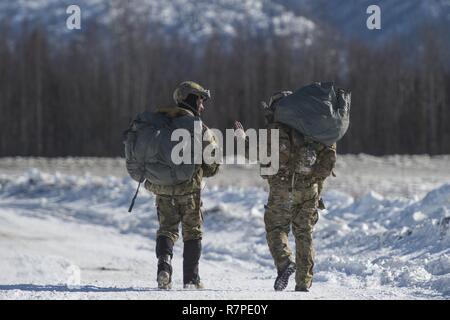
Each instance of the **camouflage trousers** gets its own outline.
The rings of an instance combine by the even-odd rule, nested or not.
[[[202,217],[201,207],[200,192],[191,194],[170,196],[162,195],[156,195],[156,202],[159,224],[159,228],[157,232],[157,237],[162,236],[168,237],[175,243],[179,237],[179,226],[181,221],[182,229],[182,233],[183,241],[202,239],[202,235],[203,215]]]
[[[296,284],[299,286],[309,288],[312,283],[314,262],[314,252],[312,236],[313,228],[318,220],[319,185],[312,179],[297,179],[292,184],[292,177],[275,175],[269,178],[270,193],[264,217],[266,230],[266,237],[271,254],[278,270],[283,269],[290,261],[294,261],[288,241],[288,235],[292,227],[292,231],[295,238],[296,250]]]

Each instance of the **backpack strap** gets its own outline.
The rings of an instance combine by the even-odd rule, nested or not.
[[[142,174],[141,176],[140,183],[139,181],[138,186],[134,195],[131,202],[128,212],[131,212],[134,206],[135,202],[136,199],[141,185],[141,182],[143,178],[144,174]]]

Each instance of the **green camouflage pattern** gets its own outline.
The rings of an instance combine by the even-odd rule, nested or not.
[[[175,242],[179,237],[179,225],[182,224],[182,231],[183,241],[202,239],[202,229],[203,219],[201,209],[201,198],[202,178],[214,176],[219,171],[219,164],[215,163],[211,164],[202,163],[201,165],[196,165],[196,169],[192,179],[188,181],[175,185],[167,186],[152,184],[146,180],[145,184],[145,188],[156,195],[156,204],[159,222],[160,226],[156,236],[167,236]],[[177,107],[160,108],[157,112],[162,112],[171,117],[175,117],[184,115],[188,113],[194,116],[189,110]],[[213,134],[207,134],[208,140],[203,142],[203,148],[216,143],[215,139]],[[203,134],[210,129],[205,126],[203,126]]]
[[[182,235],[183,241],[202,239],[203,230],[202,232],[203,217],[201,207],[200,192],[197,193],[175,196],[156,195],[156,204],[159,222],[160,226],[157,232],[157,237],[162,236],[168,237],[175,243],[179,237],[179,228],[180,222],[182,227]]]
[[[312,285],[314,261],[314,250],[312,237],[313,229],[319,218],[318,210],[320,203],[320,195],[324,181],[332,172],[336,159],[336,146],[327,147],[323,144],[307,141],[302,136],[283,124],[273,123],[268,125],[268,129],[279,129],[279,138],[280,169],[276,175],[267,176],[270,190],[264,218],[268,245],[278,271],[282,269],[291,261],[295,261],[288,242],[288,235],[291,229],[295,238],[296,248],[295,262],[297,267],[296,276],[296,283],[298,287],[308,288]]]

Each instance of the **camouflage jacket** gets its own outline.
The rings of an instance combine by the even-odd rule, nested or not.
[[[209,165],[205,163],[203,163],[196,166],[195,172],[192,179],[183,183],[171,186],[167,186],[152,184],[146,180],[145,185],[146,189],[158,195],[182,195],[195,193],[200,191],[202,187],[202,177],[211,177],[218,173],[219,164],[214,163]],[[161,108],[157,109],[157,112],[163,113],[167,116],[173,118],[186,115],[194,115],[191,111],[178,107],[169,107],[167,108]],[[208,141],[203,141],[203,149],[207,147],[208,145],[216,143],[214,136],[208,128],[203,123],[203,135],[208,137]],[[210,134],[204,135],[207,130]]]
[[[283,124],[274,122],[267,125],[269,131],[268,136],[270,136],[270,130],[275,129],[279,130],[279,164],[279,170],[276,176],[292,177],[295,172],[296,179],[315,180],[319,182],[331,175],[335,165],[336,159],[336,144],[329,146],[307,139],[303,135]],[[271,150],[270,139],[268,139],[268,154],[276,150]]]

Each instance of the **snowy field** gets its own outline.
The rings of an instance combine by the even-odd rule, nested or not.
[[[0,158],[0,299],[446,299],[450,298],[450,156],[401,156],[379,157],[346,155],[338,157],[337,178],[330,178],[324,197],[328,209],[322,212],[315,231],[316,261],[314,285],[309,293],[296,293],[293,280],[285,292],[274,292],[272,288],[276,273],[266,244],[263,221],[263,207],[267,197],[267,186],[254,167],[224,167],[218,176],[208,181],[203,191],[205,222],[204,249],[199,270],[207,289],[200,291],[182,290],[182,242],[176,243],[174,261],[174,290],[159,292],[156,288],[156,260],[154,250],[157,221],[153,196],[142,189],[132,214],[126,212],[136,185],[125,173],[122,159],[73,158],[69,159]]]

